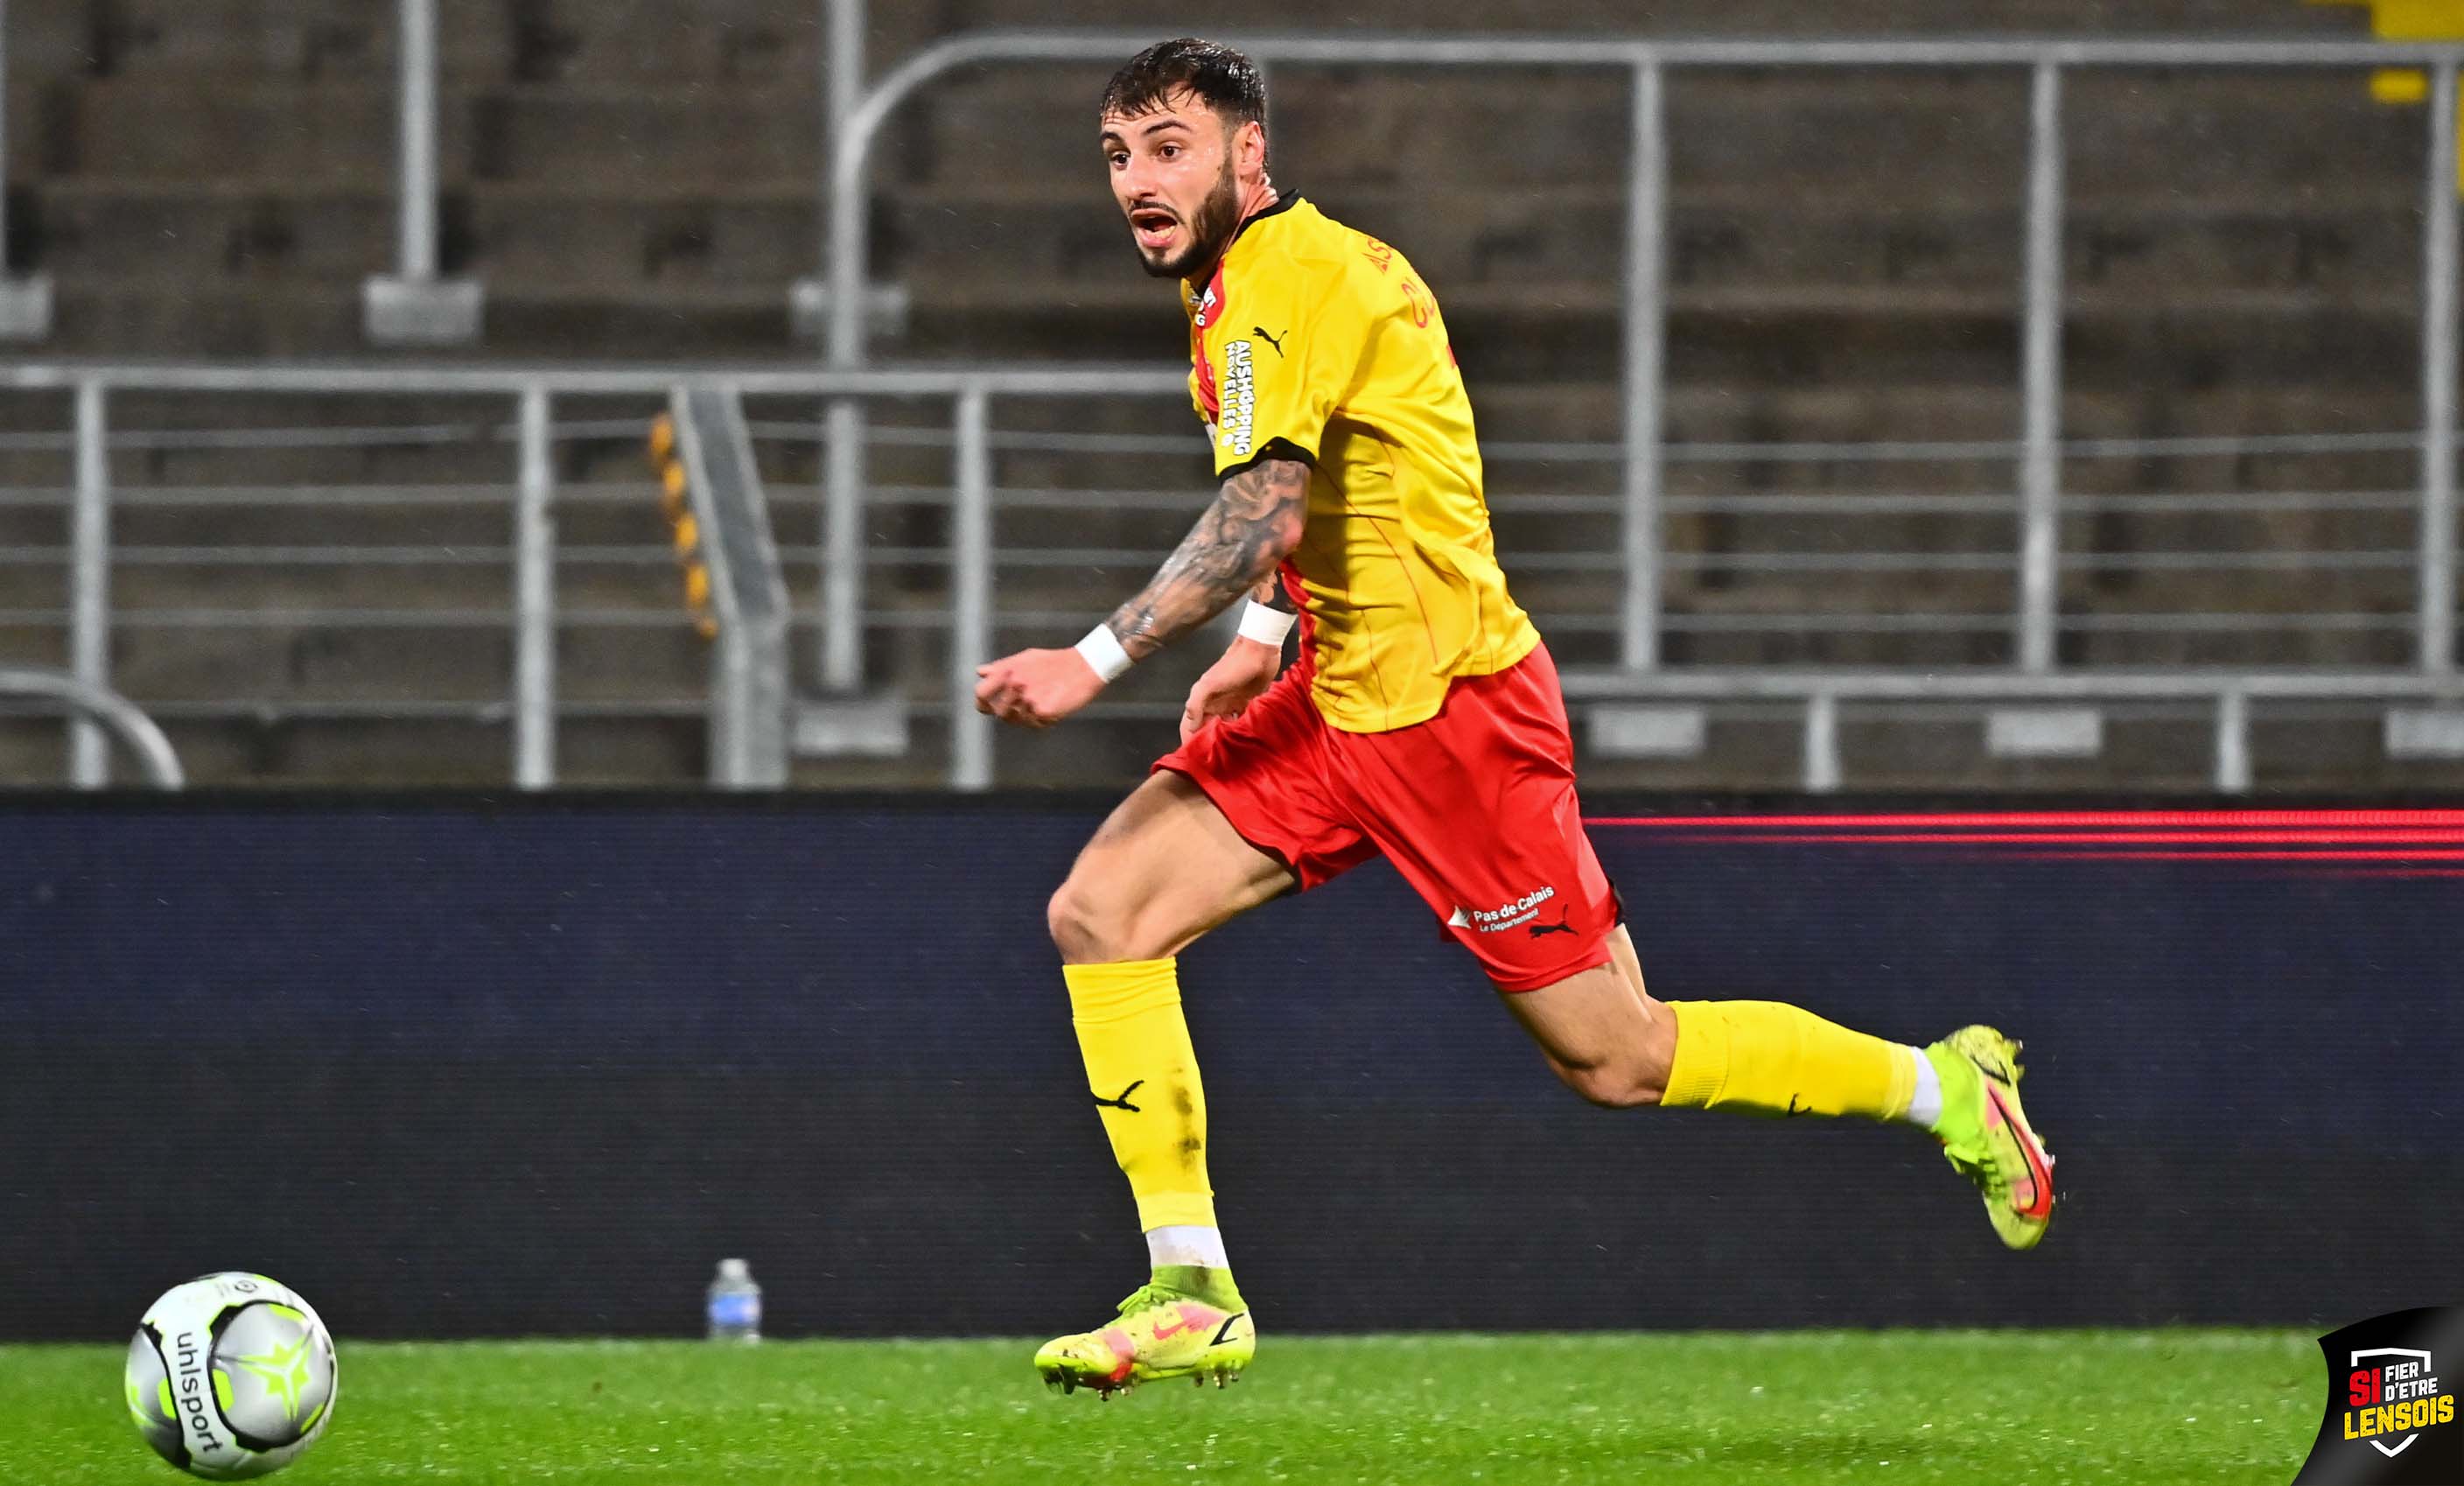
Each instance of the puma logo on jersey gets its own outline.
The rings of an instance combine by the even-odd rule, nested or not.
[[[1278,353],[1279,359],[1285,355],[1280,343],[1281,338],[1265,332],[1262,326],[1253,326],[1253,334],[1265,341]],[[1288,330],[1283,334],[1287,336]]]

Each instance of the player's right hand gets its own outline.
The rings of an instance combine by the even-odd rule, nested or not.
[[[1179,722],[1179,739],[1185,743],[1220,719],[1237,718],[1274,682],[1282,664],[1282,649],[1243,637],[1234,639],[1226,652],[1194,684]]]

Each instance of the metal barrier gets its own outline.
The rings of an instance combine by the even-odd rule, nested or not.
[[[363,288],[363,334],[375,344],[448,345],[468,344],[479,338],[482,311],[482,288],[473,278],[447,279],[440,275],[438,257],[437,63],[437,0],[399,0],[398,32],[397,261],[393,275],[369,277]]]
[[[785,618],[756,538],[739,583],[717,575],[722,655],[704,695],[593,703],[560,701],[554,646],[560,627],[578,622],[623,628],[691,623],[674,606],[575,613],[560,608],[555,582],[560,561],[582,559],[662,571],[672,560],[665,543],[586,550],[559,545],[554,511],[577,493],[556,488],[551,464],[559,399],[644,397],[644,417],[595,431],[631,446],[666,399],[765,397],[946,399],[952,409],[955,521],[951,549],[931,555],[954,576],[949,689],[924,710],[948,716],[953,786],[980,788],[993,782],[990,721],[972,710],[973,665],[992,648],[992,399],[1186,395],[1177,369],[1020,367],[840,373],[809,369],[754,369],[683,378],[669,370],[372,366],[0,366],[0,391],[72,391],[74,430],[39,439],[75,450],[66,549],[21,547],[0,557],[14,568],[58,562],[68,569],[68,646],[77,681],[98,689],[111,684],[111,634],[128,616],[114,610],[110,583],[116,566],[202,564],[267,573],[299,566],[507,567],[512,608],[501,613],[228,608],[176,610],[156,620],[187,628],[337,622],[506,627],[517,658],[507,698],[298,704],[262,697],[156,705],[166,718],[397,717],[511,722],[511,776],[526,789],[554,786],[556,724],[560,713],[705,717],[720,743],[710,761],[714,784],[780,783],[781,760],[765,765],[737,744],[777,735],[786,698],[782,675],[763,683],[748,632]],[[136,444],[191,443],[246,449],[297,443],[458,445],[507,439],[516,445],[503,486],[478,499],[503,500],[512,520],[508,546],[114,546],[112,512],[130,503],[280,505],[279,493],[248,486],[224,499],[213,489],[116,488],[110,473],[110,397],[135,392],[397,396],[467,395],[508,399],[510,417],[425,428],[190,431],[139,435]],[[80,729],[71,777],[82,788],[109,783],[100,740]],[[472,499],[469,487],[371,489],[367,503]],[[740,476],[752,438],[737,413],[736,434],[722,437]],[[713,453],[694,436],[711,418],[678,419],[700,457]],[[647,489],[616,492],[655,510]],[[733,523],[713,512],[710,528],[724,537]],[[45,612],[18,610],[10,618],[41,621]],[[40,493],[0,492],[26,504]],[[300,492],[331,503],[334,491]],[[810,439],[810,424],[785,431]]]
[[[1233,34],[1225,37],[1265,65],[1611,68],[1628,70],[1634,81],[1622,301],[1625,332],[1622,666],[1640,676],[1664,660],[1662,437],[1667,145],[1663,81],[1669,68],[2026,68],[2032,73],[2021,381],[2024,414],[2014,471],[2020,488],[2019,598],[2013,616],[2021,670],[2043,675],[2053,668],[2058,570],[2062,192],[2061,82],[2067,71],[2085,68],[2357,68],[2422,65],[2431,74],[2422,314],[2422,403],[2417,665],[2428,676],[2453,674],[2456,503],[2453,439],[2431,435],[2455,427],[2457,376],[2456,75],[2464,48],[2453,44],[2148,39],[1662,40],[1605,37]],[[890,113],[930,80],[960,67],[993,61],[1108,61],[1127,58],[1155,39],[1147,33],[1004,31],[960,34],[922,50],[884,75],[832,128],[827,204],[829,360],[834,368],[859,366],[867,357],[864,292],[869,154]],[[839,468],[830,508],[845,521],[860,511],[860,470]],[[855,563],[835,543],[832,591],[861,583]],[[839,28],[863,0],[825,0]]]
[[[57,706],[83,720],[75,728],[80,743],[99,726],[117,738],[129,749],[154,787],[173,792],[184,787],[186,779],[175,750],[153,720],[124,697],[60,673],[31,668],[0,667],[0,697],[35,699]]]
[[[13,448],[39,438],[75,453],[68,548],[11,551],[11,566],[61,561],[70,570],[69,649],[80,682],[109,686],[114,626],[439,622],[432,610],[117,610],[110,595],[114,567],[207,561],[269,576],[288,566],[380,566],[411,571],[505,567],[510,608],[451,615],[451,623],[506,629],[516,660],[507,697],[299,704],[262,697],[156,704],[163,717],[351,716],[454,718],[512,724],[511,775],[526,788],[553,785],[559,715],[699,716],[717,736],[753,737],[777,728],[780,688],[700,686],[694,695],[590,700],[560,697],[554,636],[576,627],[690,627],[668,596],[669,546],[559,546],[555,514],[578,509],[591,486],[555,484],[553,450],[587,433],[637,447],[644,420],[557,424],[557,408],[595,398],[637,397],[645,419],[682,388],[725,399],[924,399],[946,410],[946,423],[874,427],[876,446],[949,452],[947,485],[878,487],[875,498],[947,518],[940,544],[870,544],[875,565],[929,569],[916,605],[866,611],[864,622],[884,632],[947,636],[942,684],[911,705],[946,724],[948,783],[979,789],[996,782],[994,726],[972,709],[973,665],[996,652],[999,625],[1049,635],[1072,632],[1157,557],[1204,496],[1169,480],[1091,489],[1001,482],[1000,457],[1107,452],[1134,461],[1197,451],[1196,437],[999,430],[994,409],[1058,398],[1153,398],[1175,418],[1186,386],[1180,368],[741,369],[681,379],[666,369],[18,366],[0,369],[0,391],[72,393],[73,434],[4,435]],[[1878,669],[1670,665],[1640,674],[1614,664],[1566,665],[1568,696],[1609,751],[1685,752],[1688,708],[1776,705],[1802,716],[1806,786],[1838,787],[1840,709],[1918,704],[1950,709],[2166,704],[2211,712],[2216,787],[2249,788],[2252,705],[2327,700],[2384,711],[2392,751],[2452,757],[2464,750],[2464,681],[2398,665],[2306,671],[2280,666]],[[164,547],[113,543],[115,509],[341,500],[353,492],[114,486],[108,455],[115,444],[251,448],[284,443],[512,444],[500,486],[372,487],[354,496],[375,504],[426,497],[508,512],[508,545]],[[115,394],[281,394],[504,398],[507,413],[477,423],[373,429],[112,431],[106,415]],[[1851,463],[2008,454],[2005,443],[1672,445],[1672,466],[1749,458]],[[2059,450],[2072,458],[2233,451],[2250,456],[2408,448],[2411,434],[2076,442]],[[1692,632],[1765,632],[1825,625],[1941,633],[2003,624],[1998,613],[1683,615]],[[1723,560],[1799,572],[1892,567],[2009,571],[2003,554],[1824,552],[1722,558],[1692,551],[1689,566]],[[2409,570],[2416,553],[2363,550],[2114,553],[2145,567],[2274,564]],[[1764,509],[1934,510],[1974,502],[1969,496],[1672,497],[1675,508],[1745,517]],[[555,574],[573,561],[657,572],[656,598],[637,609],[560,607]],[[1608,521],[1622,508],[1616,495],[1532,490],[1495,498],[1500,521]],[[1620,445],[1496,442],[1489,451],[1499,467],[1616,468]],[[1618,553],[1507,550],[1510,572],[1616,582]],[[1615,598],[1595,610],[1566,605],[1541,617],[1564,655],[1619,633]],[[2267,615],[2124,613],[2074,616],[2118,629],[2250,627]],[[1150,512],[1156,540],[1111,546],[1077,534],[1086,512]],[[809,447],[821,436],[809,417],[748,421],[750,444]],[[2145,497],[2200,510],[2327,499],[2318,493]],[[996,519],[1060,519],[1053,542],[1001,541]],[[2328,634],[2365,629],[2373,615],[2330,612],[2274,616]],[[1060,579],[1040,595],[1000,603],[1001,571]],[[77,752],[76,782],[91,787],[106,780],[98,739]],[[2343,492],[2347,508],[2398,510],[2408,496]],[[589,495],[655,509],[647,484]],[[1106,702],[1108,710],[1170,715],[1162,702]],[[1117,570],[1089,591],[1080,573]]]
[[[1645,752],[1700,744],[1700,715],[1654,721],[1650,709],[1760,699],[1804,709],[1808,785],[1837,783],[1839,707],[1925,700],[1948,706],[2167,699],[2215,709],[2217,784],[2246,787],[2250,702],[2311,696],[2428,709],[2387,733],[2416,752],[2464,754],[2455,652],[2456,77],[2464,46],[2245,40],[1651,41],[1638,38],[1272,34],[1231,38],[1272,66],[1560,67],[1622,69],[1632,82],[1622,278],[1621,439],[1596,444],[1491,441],[1486,448],[1500,520],[1543,514],[1596,524],[1603,540],[1558,551],[1507,543],[1512,569],[1590,580],[1615,598],[1549,614],[1549,632],[1608,644],[1611,663],[1569,666],[1569,687],[1604,731]],[[2023,68],[2031,80],[2018,427],[2010,440],[1875,444],[1671,444],[1663,437],[1669,68]],[[2360,68],[2424,66],[2432,80],[2424,187],[2420,432],[2348,435],[2255,434],[2220,440],[2063,440],[2060,380],[2063,79],[2085,68]],[[1019,436],[992,426],[996,399],[1181,394],[1179,368],[868,370],[867,176],[872,146],[896,106],[954,68],[999,60],[1114,61],[1153,39],[1129,33],[980,32],[932,45],[863,85],[861,0],[827,0],[827,368],[724,373],[745,394],[821,399],[825,416],[756,430],[759,439],[820,447],[822,521],[807,633],[826,689],[859,689],[869,629],[946,630],[953,653],[946,695],[916,709],[949,719],[951,782],[977,788],[995,778],[991,733],[967,704],[972,662],[991,650],[996,623],[1045,617],[994,603],[997,566],[1119,564],[1127,549],[1000,543],[996,509],[1187,507],[1179,490],[1002,487],[993,455]],[[520,784],[553,783],[556,717],[598,706],[686,714],[713,706],[703,695],[615,702],[560,699],[556,671],[557,548],[553,466],[556,399],[665,393],[678,379],[666,371],[56,366],[8,367],[0,386],[74,389],[68,651],[80,678],[108,680],[113,563],[170,558],[113,546],[112,513],[133,497],[112,488],[105,399],[111,390],[489,395],[513,399],[515,537],[503,553],[364,550],[362,561],[509,561],[516,673],[507,698],[389,705],[511,721]],[[2409,575],[2409,665],[2362,664],[2321,677],[2253,666],[2145,673],[2057,664],[2064,635],[2210,631],[2262,624],[2313,635],[2397,634],[2399,621],[2367,606],[2298,613],[2060,611],[2063,571],[2153,570],[2268,566]],[[1917,613],[1682,612],[1665,601],[1668,575],[1727,567],[1754,572],[1958,572],[2010,578],[2001,607]],[[2065,550],[2062,518],[2079,512],[2291,510],[2413,514],[2410,543],[2231,552]],[[2065,461],[2204,450],[2288,458],[2365,449],[2412,461],[2408,477],[2310,489],[2064,494]],[[1837,518],[1928,514],[2008,522],[2009,541],[1969,550],[1710,551],[1671,539],[1671,520],[1761,521],[1794,514]],[[1706,636],[1796,632],[1815,626],[1855,632],[1985,636],[1993,661],[1947,673],[1693,665],[1670,651]],[[442,289],[436,258],[434,0],[402,0],[399,285]],[[1689,494],[1671,473],[1736,460],[1863,464],[1942,457],[2005,465],[2010,481],[1972,494],[1866,488],[1766,495]],[[947,490],[867,479],[868,451],[938,438],[954,455]],[[948,576],[944,609],[867,605],[867,569],[900,563],[937,565]],[[867,539],[866,517],[897,503],[948,507],[947,544],[895,546]],[[867,404],[894,398],[948,399],[949,432],[867,425]],[[73,773],[84,785],[105,777],[99,735],[78,728]],[[169,703],[165,717],[268,713],[275,701]],[[1192,440],[1079,435],[1089,450],[1192,446]],[[268,566],[336,559],[267,547],[246,555]],[[618,626],[674,622],[648,609],[601,615]]]
[[[776,787],[786,784],[789,696],[786,654],[787,606],[770,518],[741,403],[732,388],[676,388],[670,407],[709,576],[717,630],[712,684],[714,697],[711,782],[727,787]]]
[[[2013,629],[2019,667],[2036,673],[2052,668],[2057,617],[2063,188],[2062,81],[2068,71],[2092,68],[2425,68],[2430,75],[2421,349],[2423,429],[2453,429],[2457,409],[2456,70],[2464,49],[2452,44],[2242,39],[2095,39],[1659,40],[1638,37],[1236,33],[1229,38],[1267,65],[1622,68],[1633,79],[1621,299],[1624,325],[1622,545],[1627,581],[1619,640],[1623,666],[1645,673],[1664,661],[1662,427],[1667,191],[1666,73],[1673,68],[2027,68],[2032,79],[2027,182],[2022,357],[2023,427],[2013,464],[2020,523]],[[1153,38],[1144,33],[994,31],[955,36],[926,48],[864,86],[864,0],[823,0],[827,178],[823,184],[827,363],[840,370],[865,366],[873,292],[866,280],[868,164],[890,113],[929,81],[960,67],[993,61],[1110,61],[1127,57]],[[395,273],[368,281],[367,332],[377,342],[455,343],[476,335],[481,301],[475,282],[440,278],[436,257],[436,0],[400,0],[399,247]],[[863,604],[864,429],[854,402],[830,408],[820,676],[828,689],[852,693],[863,685],[859,627]],[[2420,452],[2416,664],[2433,676],[2454,670],[2455,459],[2449,441],[2425,437]]]

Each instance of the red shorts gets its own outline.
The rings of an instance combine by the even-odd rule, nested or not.
[[[1621,918],[1617,900],[1581,827],[1568,723],[1555,667],[1545,648],[1536,648],[1519,663],[1488,676],[1456,678],[1438,716],[1414,726],[1379,733],[1350,733],[1327,725],[1309,698],[1306,669],[1292,667],[1239,718],[1216,723],[1155,765],[1196,782],[1243,839],[1286,863],[1305,891],[1383,853],[1503,991],[1536,990],[1610,960],[1606,938]]]

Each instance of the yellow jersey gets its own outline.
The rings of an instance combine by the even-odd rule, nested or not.
[[[1291,196],[1245,221],[1204,287],[1181,286],[1191,329],[1192,400],[1207,425],[1219,476],[1253,462],[1277,439],[1302,452],[1312,463],[1304,537],[1283,566],[1283,580],[1303,614],[1301,652],[1314,703],[1329,724],[1348,732],[1382,732],[1418,724],[1439,713],[1454,677],[1485,676],[1512,666],[1539,644],[1538,632],[1511,597],[1495,558],[1472,411],[1435,298],[1401,254]]]

